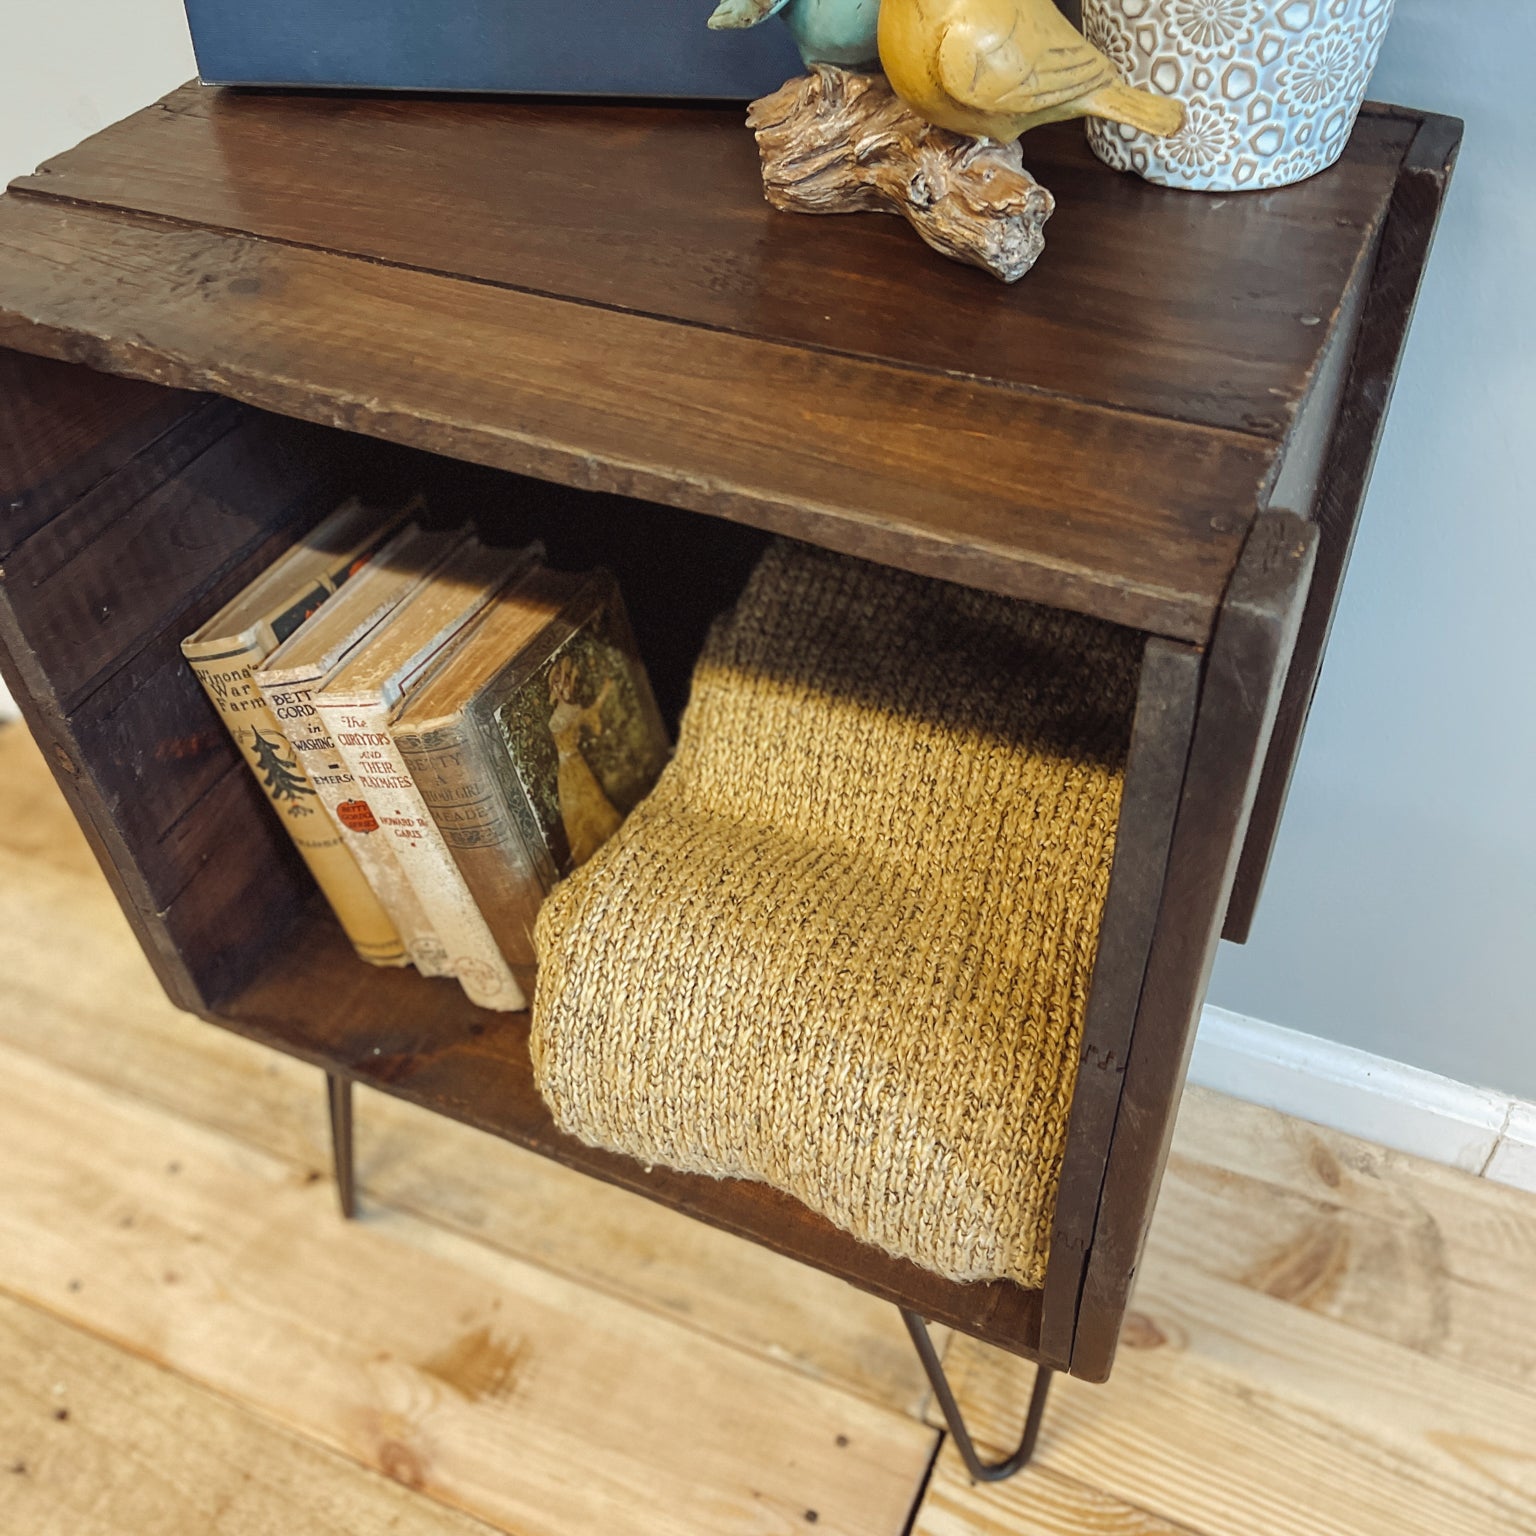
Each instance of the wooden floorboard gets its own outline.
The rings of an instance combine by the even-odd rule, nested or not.
[[[1191,1088],[1185,1098],[1155,1226],[1157,1253],[1188,1268],[1263,1292],[1381,1339],[1500,1382],[1536,1387],[1536,1199],[1500,1185],[1207,1091]]]
[[[18,726],[0,735],[0,1193],[0,1532],[42,1536],[265,1536],[266,1532],[522,1533],[883,1531],[946,1536],[1526,1536],[1536,1530],[1536,1199],[1209,1093],[1189,1093],[1116,1376],[1106,1388],[1057,1382],[1034,1468],[1003,1487],[973,1486],[947,1442],[915,1509],[936,1436],[917,1421],[921,1381],[891,1311],[847,1287],[394,1100],[358,1095],[359,1167],[367,1219],[349,1227],[334,1217],[318,1074],[181,1015],[165,1004],[33,747]],[[958,1339],[948,1355],[960,1397],[983,1442],[1000,1451],[1016,1436],[1031,1376],[1024,1364]]]
[[[1079,1481],[1044,1468],[1034,1468],[1003,1484],[973,1484],[953,1446],[947,1443],[940,1456],[914,1531],[927,1536],[1197,1536],[1190,1528],[1176,1525]]]
[[[356,1105],[358,1172],[365,1206],[408,1212],[550,1268],[892,1406],[913,1412],[923,1400],[924,1378],[894,1308],[814,1270],[399,1100],[360,1088]],[[0,733],[0,780],[13,811],[0,820],[0,973],[7,1004],[0,1008],[0,1039],[98,1083],[109,1084],[307,1169],[330,1171],[321,1073],[184,1015],[165,1000],[26,734],[18,730]],[[72,931],[90,934],[88,964],[69,963]]]
[[[1250,1536],[1522,1536],[1536,1529],[1536,1394],[1499,1386],[1247,1288],[1199,1275],[1152,1254],[1143,1272],[1129,1338],[1108,1391],[1064,1381],[1054,1393],[1039,1451],[1040,1471],[1072,1478],[1180,1530]],[[1029,1379],[1003,1357],[956,1342],[949,1355],[961,1402],[982,1440],[999,1449],[1022,1420]]]
[[[12,1536],[373,1536],[490,1536],[486,1526],[267,1422],[238,1405],[28,1306],[0,1296],[0,1527]]]
[[[326,1185],[257,1150],[2,1047],[8,1135],[0,1139],[0,1286],[19,1298],[253,1408],[272,1421],[505,1530],[555,1536],[586,1528],[612,1533],[689,1532],[703,1510],[724,1530],[768,1529],[811,1512],[827,1531],[896,1536],[933,1452],[934,1434],[920,1423],[739,1349],[684,1331],[646,1311],[408,1216],[341,1223]]]

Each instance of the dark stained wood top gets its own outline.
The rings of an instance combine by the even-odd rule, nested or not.
[[[1375,240],[1417,117],[1368,110],[1338,168],[1285,192],[1223,197],[1168,193],[1097,165],[1073,124],[1032,133],[1025,158],[1059,201],[1040,266],[1013,289],[929,253],[899,221],[870,216],[822,220],[773,213],[761,199],[752,141],[734,109],[229,93],[187,87],[18,182],[0,206],[0,344],[201,390],[497,466],[739,519],[889,562],[1202,642],[1350,297],[1368,275]]]
[[[612,491],[737,519],[894,565],[1137,624],[1203,635],[1267,468],[1262,440],[1099,410],[798,348],[178,225],[131,223],[109,213],[27,198],[0,203],[0,344],[72,359],[109,371],[220,393],[269,409],[588,489]]]
[[[1334,172],[1282,196],[1253,199],[1168,195],[1106,170],[1091,157],[1076,126],[1029,138],[1029,163],[1060,200],[1042,265],[1015,289],[935,257],[896,222],[879,218],[815,220],[776,214],[761,196],[753,142],[735,111],[227,93],[186,86],[164,104],[108,129],[16,189],[117,207],[764,339],[792,343],[1228,429],[1281,435],[1321,348],[1316,320],[1332,316],[1384,206],[1410,134],[1394,119],[1367,119],[1349,158]]]

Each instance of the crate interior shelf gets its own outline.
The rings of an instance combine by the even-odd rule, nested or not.
[[[895,219],[779,216],[761,200],[752,142],[735,110],[225,93],[187,87],[14,184],[0,208],[0,661],[168,992],[180,1005],[354,1081],[373,1084],[831,1271],[924,1315],[1087,1378],[1107,1373],[1162,1167],[1185,1060],[1218,933],[1243,938],[1251,922],[1403,341],[1459,137],[1459,124],[1393,108],[1368,107],[1338,168],[1285,192],[1223,197],[1165,193],[1097,165],[1070,124],[1029,135],[1025,160],[1060,202],[1041,263],[1016,289],[936,259]],[[1093,980],[1045,1288],[953,1284],[864,1246],[765,1186],[647,1170],[559,1135],[532,1086],[525,1017],[482,1013],[449,985],[358,965],[323,911],[177,652],[177,643],[349,490],[418,483],[494,539],[544,538],[555,561],[617,570],[663,705],[676,714],[703,634],[771,534],[1101,618],[1146,636],[1116,860]]]
[[[679,1174],[593,1149],[558,1131],[534,1086],[528,1052],[528,1015],[488,1013],[465,1000],[455,984],[359,965],[336,925],[321,912],[262,974],[219,1005],[218,1018],[251,1038],[453,1118],[836,1274],[856,1277],[865,1288],[967,1331],[998,1325],[1026,1340],[1039,1335],[1040,1294],[1002,1283],[957,1287],[850,1237],[794,1200],[760,1184]]]

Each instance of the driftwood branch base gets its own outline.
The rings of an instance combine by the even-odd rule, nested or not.
[[[926,123],[896,97],[883,76],[820,65],[751,105],[747,121],[757,137],[767,200],[779,210],[820,214],[879,211],[902,215],[931,247],[952,259],[981,267],[1007,282],[1017,281],[1032,267],[1044,248],[1043,226],[1054,210],[1054,198],[1023,167],[1019,145],[967,137]]]

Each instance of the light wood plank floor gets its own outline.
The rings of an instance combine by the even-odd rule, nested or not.
[[[333,1211],[319,1074],[180,1015],[165,1003],[30,740],[13,726],[0,736],[0,1536],[429,1536],[820,1531],[923,1536],[1499,1536],[1536,1532],[1536,1199],[1209,1094],[1190,1093],[1117,1372],[1109,1387],[1057,1384],[1034,1468],[1004,1487],[972,1488],[925,1401],[922,1379],[894,1311],[822,1276],[382,1096],[358,1095],[363,1221],[344,1225]],[[980,1437],[998,1450],[1017,1432],[1030,1380],[1022,1364],[956,1338],[948,1362]]]

